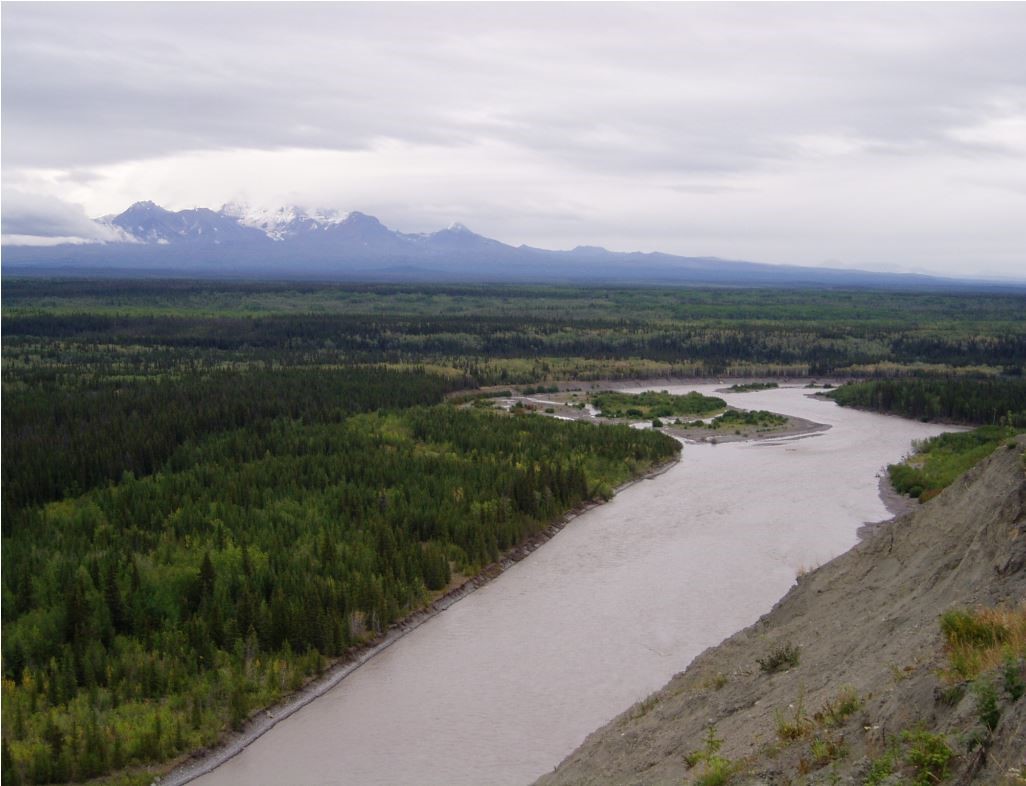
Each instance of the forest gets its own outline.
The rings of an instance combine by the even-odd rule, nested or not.
[[[431,363],[461,370],[480,384],[535,383],[549,379],[606,379],[628,376],[884,376],[960,373],[974,375],[1022,374],[1026,348],[1026,295],[970,294],[955,295],[808,290],[527,287],[364,286],[177,282],[114,282],[13,280],[5,283],[2,300],[5,353],[14,363],[42,354],[105,366],[116,362],[148,367],[178,361],[195,365],[223,361],[317,365],[347,363]]]
[[[848,383],[825,395],[844,406],[851,406],[918,419],[977,425],[1005,425],[1026,429],[1026,379],[1017,376],[1005,379],[953,378],[911,378],[891,380],[868,380]]]
[[[826,394],[839,404],[928,421],[938,421],[977,426],[969,431],[945,433],[917,445],[914,455],[907,460],[887,467],[891,482],[896,490],[924,502],[934,497],[964,472],[1004,444],[1012,446],[1011,438],[1026,429],[1026,378],[982,379],[946,377],[850,382]]]
[[[482,386],[544,393],[557,381],[676,376],[861,376],[869,380],[835,390],[837,402],[911,416],[1023,425],[1026,298],[1016,296],[753,290],[592,289],[577,287],[427,287],[205,282],[13,281],[3,286],[2,684],[2,768],[4,785],[105,779],[109,783],[149,783],[161,764],[213,742],[327,667],[588,500],[608,498],[617,485],[677,456],[679,443],[657,431],[554,420],[525,410],[500,413],[472,405]],[[644,411],[720,412],[722,399],[668,401],[655,394]]]
[[[216,740],[225,728],[242,723],[251,709],[271,703],[354,645],[373,637],[450,585],[454,575],[470,576],[587,499],[608,496],[619,482],[675,455],[680,446],[664,434],[462,409],[437,403],[448,383],[429,374],[378,369],[352,369],[334,373],[227,371],[221,377],[127,383],[34,391],[34,399],[10,402],[14,439],[6,439],[3,568],[4,735],[5,777],[29,784],[83,780],[134,765],[158,762]]]

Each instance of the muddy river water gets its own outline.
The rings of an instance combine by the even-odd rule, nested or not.
[[[680,463],[661,475],[626,488],[611,501],[580,516],[537,552],[377,655],[333,689],[281,723],[221,767],[193,782],[204,786],[318,784],[453,786],[526,784],[552,768],[596,728],[659,687],[701,651],[755,621],[789,589],[799,571],[819,565],[853,546],[859,525],[889,517],[878,493],[878,474],[910,449],[911,442],[940,432],[940,427],[841,408],[798,387],[723,396],[729,403],[748,409],[765,409],[827,424],[831,429],[805,438],[773,441],[685,445]],[[715,385],[669,388],[670,392],[713,392]]]

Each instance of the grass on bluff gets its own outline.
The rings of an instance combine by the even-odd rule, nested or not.
[[[975,610],[954,609],[944,613],[940,619],[941,630],[944,635],[950,670],[947,676],[954,681],[976,679],[980,674],[997,668],[1010,659],[1014,661],[1026,657],[1026,601],[1015,607],[980,608]]]
[[[1008,441],[1023,430],[1007,426],[983,426],[971,431],[945,433],[917,444],[915,454],[903,463],[890,465],[888,471],[892,484],[896,490],[924,502],[935,496],[958,477],[977,463],[988,456],[1003,442],[1014,448],[1014,442]]]

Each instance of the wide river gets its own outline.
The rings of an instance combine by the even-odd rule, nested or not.
[[[856,544],[859,525],[889,517],[878,493],[878,474],[909,451],[912,441],[940,433],[941,427],[841,408],[796,387],[722,396],[737,407],[771,410],[830,425],[830,430],[803,438],[774,442],[685,445],[680,463],[664,474],[626,488],[611,501],[580,516],[535,553],[377,655],[333,689],[283,722],[227,763],[195,782],[204,786],[358,785],[481,786],[529,783],[561,761],[592,731],[659,687],[705,649],[753,622],[787,592],[800,571],[818,566]],[[716,385],[669,387],[670,391],[712,393]]]

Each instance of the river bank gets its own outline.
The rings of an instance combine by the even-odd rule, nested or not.
[[[552,768],[593,729],[662,684],[700,652],[753,622],[786,592],[806,566],[822,564],[857,543],[856,528],[887,514],[878,494],[879,469],[908,450],[911,441],[937,433],[933,426],[847,410],[808,398],[808,389],[795,387],[736,395],[743,406],[781,412],[832,427],[815,438],[767,439],[714,445],[699,442],[686,448],[679,462],[648,483],[627,488],[572,522],[561,535],[441,615],[418,627],[351,674],[340,690],[330,691],[199,782],[204,786],[274,786],[286,782],[325,783],[376,786],[413,782],[434,786],[521,786]]]
[[[1026,764],[1026,699],[999,693],[985,727],[974,686],[951,676],[939,618],[944,611],[1003,605],[1024,615],[1026,591],[1026,483],[1022,454],[1026,439],[1020,436],[1014,449],[1000,449],[933,499],[872,533],[854,548],[801,578],[786,596],[755,623],[701,654],[668,684],[594,733],[551,773],[538,779],[537,786],[656,786],[699,782],[717,767],[723,782],[742,784],[863,784],[875,774],[876,782],[909,782],[918,761],[912,747],[928,739],[937,755],[945,749],[944,776],[932,775],[929,782],[940,782],[949,772],[953,783],[1021,783]],[[766,669],[759,661],[786,647],[795,653],[788,668]],[[1023,679],[1026,662],[1021,651],[1001,675],[984,675],[982,682],[1008,680],[1009,667]]]
[[[919,501],[897,491],[892,484],[889,474],[885,471],[879,474],[879,494],[890,515],[886,518],[875,522],[866,522],[858,529],[858,537],[863,540],[869,537],[879,528],[889,524],[896,519],[914,512],[920,507]]]
[[[171,771],[153,780],[163,786],[182,786],[212,771],[237,755],[277,725],[338,685],[362,666],[431,619],[445,611],[470,594],[491,582],[553,538],[573,520],[606,501],[592,500],[574,508],[548,527],[502,555],[499,560],[485,567],[477,574],[444,591],[437,599],[394,624],[381,637],[353,649],[343,657],[333,660],[325,671],[279,702],[254,712],[240,730],[231,732],[216,746],[195,751],[173,763]],[[655,466],[618,486],[614,491],[614,495],[636,484],[662,475],[679,462],[679,458]]]

